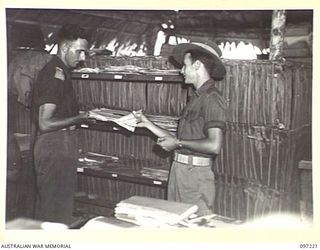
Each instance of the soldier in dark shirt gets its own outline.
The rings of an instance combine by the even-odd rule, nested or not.
[[[89,116],[87,112],[79,113],[78,103],[72,85],[70,70],[76,67],[81,61],[85,60],[85,51],[87,50],[88,42],[84,35],[84,31],[76,25],[65,25],[59,32],[58,52],[39,73],[33,89],[32,115],[33,121],[37,129],[37,135],[35,139],[34,150],[34,160],[37,182],[38,199],[35,218],[39,220],[57,222],[68,224],[73,222],[72,212],[73,208],[73,201],[76,183],[77,139],[75,125],[88,119]]]
[[[221,53],[219,47],[214,43],[209,41],[201,42],[182,43],[176,46],[173,51],[173,58],[183,66],[181,72],[185,79],[185,84],[192,84],[194,87],[194,92],[186,106],[180,119],[178,128],[177,135],[173,135],[167,131],[158,127],[151,122],[140,112],[135,112],[135,115],[138,120],[138,127],[146,127],[158,137],[158,143],[164,150],[169,151],[174,150],[174,160],[171,167],[168,186],[168,199],[181,202],[194,204],[198,205],[198,215],[205,215],[213,213],[213,209],[215,193],[214,174],[212,171],[212,165],[215,158],[219,153],[221,148],[225,129],[225,101],[214,85],[212,78],[223,78],[226,72],[225,68],[220,59]]]

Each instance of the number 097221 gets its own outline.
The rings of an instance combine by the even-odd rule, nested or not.
[[[301,244],[298,246],[302,249],[314,249],[318,248],[318,245],[316,244]]]

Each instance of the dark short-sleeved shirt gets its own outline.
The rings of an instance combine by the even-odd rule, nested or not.
[[[54,56],[43,69],[39,72],[38,77],[33,89],[33,105],[32,103],[33,117],[34,121],[38,124],[39,112],[39,107],[44,104],[51,103],[56,105],[56,109],[53,117],[60,118],[64,118],[74,116],[79,114],[79,108],[75,93],[72,85],[71,74],[70,70],[64,64],[58,56]]]
[[[182,140],[202,139],[207,137],[209,128],[220,128],[224,133],[226,125],[226,113],[225,115],[226,106],[225,101],[218,89],[214,86],[214,82],[211,78],[203,84],[198,90],[195,90],[185,108],[184,108],[182,116],[179,122],[177,133],[177,137]],[[211,155],[205,154],[193,151],[188,149],[183,148],[176,151],[184,154],[208,157],[214,157]]]

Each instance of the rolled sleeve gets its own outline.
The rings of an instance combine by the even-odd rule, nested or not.
[[[219,94],[215,93],[210,93],[212,94],[208,95],[204,101],[205,102],[203,107],[204,107],[203,113],[205,122],[204,124],[203,131],[206,136],[208,133],[208,129],[211,128],[220,128],[225,134],[226,126],[226,107],[224,99]]]

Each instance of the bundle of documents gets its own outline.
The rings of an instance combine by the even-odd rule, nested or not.
[[[158,75],[179,75],[180,70],[178,69],[162,69],[150,68],[142,67],[134,65],[121,65],[119,66],[107,66],[98,68],[98,67],[94,68],[84,67],[86,68],[75,69],[74,72],[89,73],[108,73],[127,74],[137,74]]]
[[[153,168],[145,167],[141,169],[140,172],[142,175],[148,178],[156,179],[164,181],[166,181],[168,180],[169,170],[165,169],[159,169]]]
[[[98,109],[94,109],[89,112],[89,117],[101,121],[111,121],[116,123],[121,126],[134,133],[137,122],[137,120],[131,112],[122,110],[116,110],[104,108],[100,108]],[[150,115],[146,114],[145,116],[152,122],[158,126],[172,132],[176,131],[177,129],[179,117],[166,116],[160,115]]]
[[[89,168],[99,166],[105,165],[108,163],[114,163],[119,161],[119,158],[116,156],[102,154],[94,152],[84,152],[79,155],[78,160],[79,163],[77,167],[77,171],[79,172],[83,172],[85,168]]]
[[[189,204],[166,200],[147,197],[139,196],[133,196],[120,202],[116,205],[115,212],[115,216],[116,218],[142,226],[151,227],[165,227],[177,225],[181,223],[192,215],[197,212],[198,208],[197,205]]]
[[[137,120],[132,113],[126,112],[127,111],[121,112],[112,110],[104,108],[100,109],[96,109],[89,111],[89,117],[97,120],[104,121],[111,121],[116,123],[120,126],[132,132],[134,132],[137,122]],[[124,114],[124,113],[129,113],[125,115]]]
[[[175,132],[177,129],[178,123],[178,119],[179,121],[180,117],[167,116],[161,115],[153,115],[147,114],[146,116],[147,118],[158,126],[165,129],[169,131]]]

